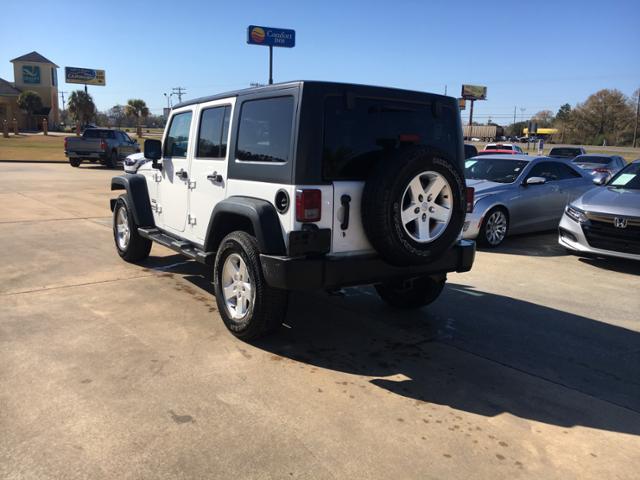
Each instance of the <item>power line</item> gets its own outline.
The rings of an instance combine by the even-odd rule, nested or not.
[[[185,95],[186,93],[186,88],[182,87],[174,87],[171,92],[177,96],[180,103],[182,102],[182,95]]]

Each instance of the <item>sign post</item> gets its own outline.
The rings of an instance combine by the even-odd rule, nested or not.
[[[295,30],[277,28],[252,25],[247,28],[247,43],[252,45],[269,46],[269,85],[273,84],[273,47],[293,48],[295,45]]]

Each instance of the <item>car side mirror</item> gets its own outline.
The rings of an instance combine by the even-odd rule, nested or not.
[[[157,162],[160,160],[162,155],[162,141],[155,139],[147,139],[144,143],[144,157],[152,161],[152,167],[156,169],[161,170],[163,166]]]
[[[607,176],[605,175],[600,175],[595,177],[592,180],[595,185],[601,186],[607,183]]]
[[[534,177],[529,177],[525,182],[525,186],[532,185],[540,185],[546,183],[546,178],[542,177],[532,176]]]

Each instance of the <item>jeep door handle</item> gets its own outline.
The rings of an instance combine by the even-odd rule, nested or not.
[[[184,180],[188,177],[188,173],[183,169],[179,169],[181,170],[175,172],[175,176],[180,178],[180,179]]]
[[[340,226],[342,230],[346,230],[349,225],[350,209],[351,196],[345,194],[341,196],[341,204],[343,208],[343,219]]]
[[[222,175],[218,174],[217,171],[214,171],[214,172],[206,176],[207,179],[216,183],[222,183],[223,179]]]

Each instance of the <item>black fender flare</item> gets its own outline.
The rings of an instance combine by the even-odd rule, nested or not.
[[[232,196],[218,203],[213,210],[206,233],[205,246],[205,251],[216,251],[224,236],[237,229],[236,227],[245,223],[249,224],[263,254],[280,255],[286,254],[286,250],[280,221],[274,205],[265,200],[241,196]]]
[[[155,227],[155,222],[151,208],[146,179],[143,175],[137,174],[124,174],[112,178],[111,183],[111,190],[126,190],[134,218],[137,225],[141,227]],[[115,206],[115,200],[111,199],[111,211]]]

